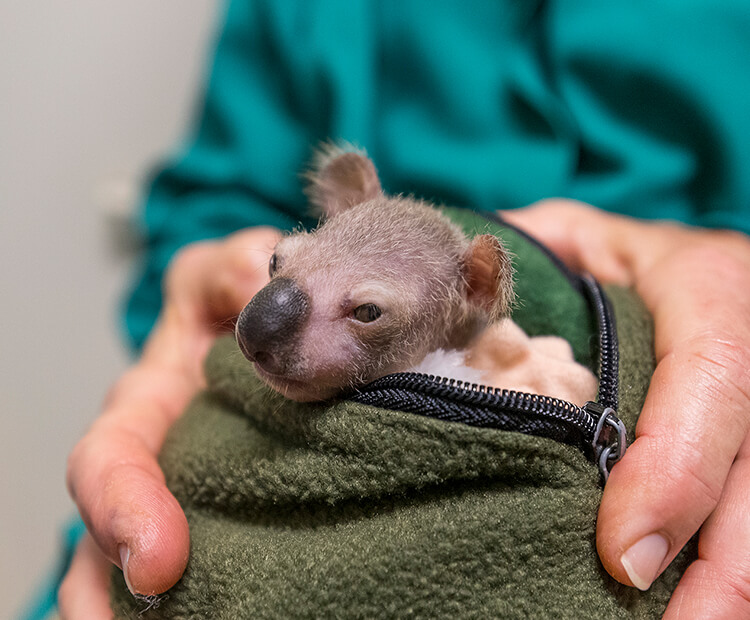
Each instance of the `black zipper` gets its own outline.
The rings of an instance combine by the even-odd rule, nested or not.
[[[599,386],[597,402],[588,402],[582,406],[552,397],[478,385],[453,379],[416,373],[396,373],[378,379],[360,388],[348,399],[364,404],[412,413],[451,422],[517,432],[553,439],[576,447],[598,465],[605,484],[612,466],[624,455],[626,447],[626,428],[617,416],[619,360],[616,326],[611,305],[600,285],[593,277],[587,275],[578,279],[597,319],[599,338]]]

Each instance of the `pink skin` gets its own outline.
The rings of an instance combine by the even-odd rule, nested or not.
[[[239,310],[268,281],[267,262],[281,234],[267,227],[240,232],[222,242],[200,243],[185,248],[171,265],[166,281],[165,308],[140,360],[112,388],[100,416],[68,458],[67,484],[91,535],[78,549],[75,560],[64,580],[59,599],[63,618],[112,618],[107,590],[111,564],[122,567],[120,545],[129,546],[128,573],[133,590],[144,595],[162,592],[175,584],[185,569],[189,547],[187,523],[179,505],[166,487],[156,458],[167,430],[204,383],[201,364],[217,333],[225,333]]]
[[[657,366],[636,430],[636,439],[621,462],[614,467],[605,490],[597,521],[597,548],[606,570],[620,582],[646,589],[700,527],[699,558],[687,570],[672,597],[664,618],[750,618],[750,434],[750,241],[746,235],[724,231],[709,231],[662,223],[645,224],[631,219],[610,215],[578,203],[558,200],[503,214],[508,220],[534,233],[575,268],[588,270],[600,279],[634,286],[654,316]]]
[[[391,198],[381,193],[373,199],[339,209],[316,231],[289,236],[279,243],[273,257],[273,283],[248,305],[238,321],[237,336],[240,347],[269,385],[291,399],[302,401],[323,400],[390,373],[409,368],[420,362],[426,354],[437,349],[463,348],[484,324],[496,306],[506,308],[510,291],[510,270],[506,268],[506,254],[498,239],[482,234],[471,244],[454,224],[429,205],[403,197]],[[373,321],[357,320],[356,308],[371,303],[379,308],[380,315]],[[348,153],[346,172],[351,174],[357,161],[367,171],[369,160]],[[285,299],[284,306],[276,306],[276,299]],[[334,179],[328,175],[329,188],[334,186]],[[289,304],[290,294],[299,301]]]
[[[656,318],[657,355],[659,363],[637,431],[637,440],[611,474],[599,515],[597,536],[598,552],[607,570],[622,583],[633,584],[620,559],[627,550],[654,532],[668,540],[667,558],[656,567],[658,573],[691,535],[701,526],[700,558],[689,567],[672,598],[665,617],[686,619],[750,617],[750,555],[750,439],[750,379],[750,243],[744,235],[645,223],[610,215],[585,206],[564,201],[551,201],[507,216],[542,239],[575,268],[587,268],[603,280],[635,285]],[[139,593],[159,592],[171,586],[181,575],[189,544],[181,513],[167,509],[163,522],[144,536],[143,511],[161,510],[169,495],[155,460],[165,431],[182,409],[168,403],[186,403],[201,386],[200,363],[215,334],[215,326],[237,314],[264,282],[267,260],[277,237],[269,230],[244,232],[227,242],[187,250],[170,271],[166,308],[141,362],[117,383],[101,417],[69,459],[68,484],[97,544],[82,544],[60,594],[63,618],[111,618],[106,591],[108,563],[121,564],[117,546],[125,540],[141,541],[131,554],[130,581]]]
[[[290,399],[304,402],[329,399],[345,389],[387,373],[387,369],[379,366],[366,344],[374,340],[385,342],[398,336],[399,308],[408,304],[408,300],[401,299],[401,304],[396,303],[391,290],[377,282],[365,283],[346,280],[343,276],[334,282],[326,269],[296,278],[303,291],[314,291],[309,297],[310,315],[288,354],[292,366],[286,373],[276,374],[268,372],[259,364],[255,364],[256,371],[269,385]],[[364,323],[355,319],[353,312],[359,305],[375,302],[383,311],[376,322]],[[303,247],[301,255],[308,256]]]

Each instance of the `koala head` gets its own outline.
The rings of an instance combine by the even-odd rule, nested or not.
[[[309,176],[309,199],[324,212],[324,223],[313,231],[292,234],[279,241],[269,265],[271,280],[247,305],[238,318],[236,335],[239,346],[266,383],[289,398],[300,401],[324,400],[390,373],[406,370],[420,362],[426,354],[439,348],[464,348],[489,321],[505,315],[512,300],[512,269],[509,257],[498,238],[483,234],[469,241],[456,225],[430,205],[415,198],[384,195],[373,163],[363,154],[330,147],[319,155]]]

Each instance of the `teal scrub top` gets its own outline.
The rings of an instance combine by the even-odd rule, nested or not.
[[[144,343],[161,307],[161,278],[171,257],[183,244],[222,236],[240,228],[262,224],[287,228],[310,222],[299,176],[317,143],[329,139],[351,140],[367,150],[377,165],[385,189],[484,211],[519,207],[550,196],[575,198],[613,212],[644,218],[672,219],[700,226],[731,228],[750,233],[750,3],[744,0],[234,0],[229,4],[194,128],[181,152],[154,176],[141,218],[145,241],[144,257],[125,308],[125,329],[136,350]],[[43,617],[55,601],[51,594],[25,617]]]
[[[289,228],[310,222],[299,176],[317,143],[329,139],[344,139],[365,148],[377,165],[385,189],[483,211],[520,207],[547,197],[566,197],[581,200],[606,210],[642,218],[672,219],[700,226],[732,228],[750,233],[750,4],[744,0],[606,0],[517,1],[513,0],[237,0],[230,2],[195,127],[184,149],[154,177],[142,216],[147,250],[125,312],[126,330],[135,348],[142,346],[161,306],[161,279],[169,259],[184,244],[260,224]]]

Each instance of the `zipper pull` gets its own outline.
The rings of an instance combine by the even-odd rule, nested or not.
[[[597,421],[596,426],[591,444],[594,451],[595,459],[602,474],[604,483],[606,484],[612,466],[624,456],[627,446],[626,426],[617,416],[616,412],[613,408],[604,406],[596,402],[588,401],[582,408]]]

